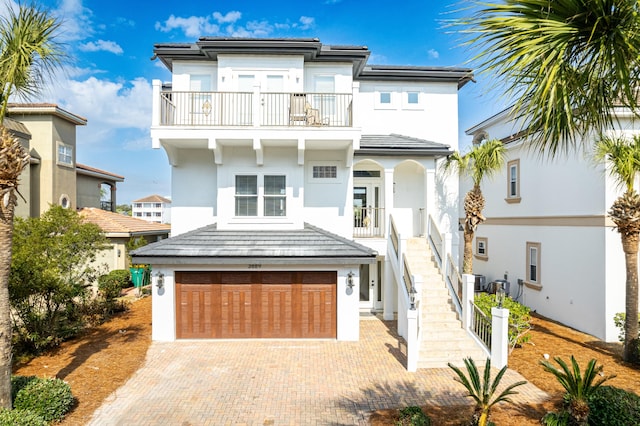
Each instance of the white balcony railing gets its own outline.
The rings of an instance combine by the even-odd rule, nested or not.
[[[159,125],[164,126],[268,126],[280,127],[306,126],[352,127],[352,94],[316,93],[278,93],[244,92],[196,92],[162,91],[160,95],[160,110]]]
[[[354,238],[367,238],[384,237],[385,233],[385,209],[377,207],[369,207],[355,208],[354,206],[354,227],[353,234]]]

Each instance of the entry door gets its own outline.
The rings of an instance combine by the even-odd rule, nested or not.
[[[376,237],[383,236],[384,227],[383,223],[384,215],[380,207],[382,206],[381,188],[379,184],[375,183],[354,183],[354,192],[353,196],[354,212],[354,237]]]
[[[379,260],[376,264],[366,265],[360,265],[360,311],[377,311],[382,309],[381,277],[381,268],[382,264]]]

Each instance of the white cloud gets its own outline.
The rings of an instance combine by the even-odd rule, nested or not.
[[[220,29],[219,26],[210,22],[208,17],[199,17],[193,16],[186,18],[174,16],[176,15],[171,15],[164,23],[156,22],[155,29],[164,32],[169,32],[175,29],[179,29],[183,31],[186,36],[193,37],[198,37],[206,34],[213,35],[218,34]]]
[[[60,31],[62,41],[74,41],[86,39],[94,34],[92,18],[92,11],[82,5],[82,0],[62,0],[57,9],[52,12],[62,20],[62,31]]]
[[[224,14],[220,12],[215,12],[208,16],[201,16],[181,17],[173,15],[163,22],[156,22],[155,29],[162,32],[169,32],[175,30],[181,30],[185,36],[193,38],[206,35],[215,36],[244,37],[265,37],[271,35],[275,29],[285,31],[293,29],[298,30],[307,30],[315,26],[315,18],[306,16],[301,16],[297,22],[292,24],[288,22],[280,23],[271,23],[266,20],[254,20],[241,24],[242,13],[238,11],[231,11]]]
[[[83,51],[92,52],[101,51],[105,51],[113,53],[120,56],[123,52],[123,50],[116,42],[103,40],[98,40],[95,42],[91,42],[80,44],[79,49]]]
[[[438,59],[439,57],[439,53],[437,50],[433,49],[429,49],[427,52],[428,57],[431,59]]]
[[[233,23],[239,20],[242,16],[241,12],[237,11],[231,11],[224,15],[223,15],[219,12],[214,12],[212,15],[215,20],[219,23]]]
[[[297,28],[302,30],[306,30],[312,28],[315,24],[315,19],[311,17],[303,16],[301,16],[299,20],[300,24],[297,25]]]

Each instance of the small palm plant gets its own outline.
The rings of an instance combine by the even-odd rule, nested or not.
[[[604,382],[616,376],[602,376],[603,365],[596,366],[596,360],[591,358],[583,374],[581,374],[580,367],[572,354],[571,359],[571,368],[559,357],[554,357],[554,361],[560,365],[560,369],[556,368],[553,364],[546,360],[540,362],[544,370],[553,374],[566,391],[564,399],[567,406],[567,410],[570,424],[579,425],[587,425],[589,413],[588,399]],[[548,413],[543,419],[544,424],[556,424],[558,419],[564,417],[562,413],[559,415],[555,413]]]
[[[498,386],[507,369],[506,366],[501,369],[495,377],[492,383],[490,380],[491,364],[490,358],[487,358],[484,371],[483,379],[481,380],[480,375],[474,361],[470,358],[465,358],[464,361],[467,371],[468,377],[457,367],[448,362],[448,366],[458,375],[454,379],[463,385],[468,391],[468,396],[472,398],[476,404],[474,411],[473,424],[480,426],[485,426],[489,424],[490,409],[499,402],[511,402],[508,396],[517,394],[513,389],[528,382],[520,381],[512,384],[505,388],[498,396],[494,396]]]

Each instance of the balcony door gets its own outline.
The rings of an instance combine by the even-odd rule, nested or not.
[[[364,178],[354,178],[353,199],[354,223],[354,237],[358,238],[369,237],[384,237],[384,202],[382,194],[382,183],[380,179]]]

